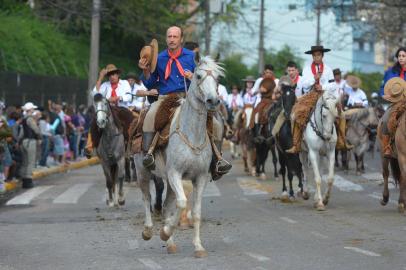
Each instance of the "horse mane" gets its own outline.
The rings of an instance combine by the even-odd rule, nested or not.
[[[115,125],[121,130],[126,130],[127,132],[125,132],[126,136],[124,137],[128,138],[128,133],[130,127],[135,117],[131,111],[125,108],[120,107],[116,106],[110,106],[112,113]]]
[[[201,58],[197,66],[197,68],[211,70],[214,74],[216,78],[221,76],[224,77],[225,75],[225,69],[218,63],[209,56],[205,56]]]
[[[368,116],[369,114],[369,109],[367,108],[361,108],[363,109],[358,109],[355,113],[351,115],[350,120],[357,121],[358,121]]]

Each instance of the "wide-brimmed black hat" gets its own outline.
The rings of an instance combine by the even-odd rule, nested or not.
[[[338,68],[337,68],[333,70],[333,74],[336,75],[338,75],[342,73],[340,69]]]
[[[319,51],[325,53],[323,52],[328,52],[332,50],[322,47],[324,46],[317,45],[315,46],[311,46],[311,50],[305,52],[305,54],[313,54],[313,52]]]

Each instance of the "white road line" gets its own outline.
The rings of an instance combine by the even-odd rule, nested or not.
[[[298,222],[287,217],[280,217],[280,219],[288,223],[292,224],[296,224]]]
[[[206,187],[203,193],[203,197],[217,197],[221,196],[220,190],[219,189],[215,183],[216,182],[209,182],[206,186]]]
[[[157,269],[162,269],[162,267],[158,264],[152,260],[148,258],[139,258],[138,260],[147,267],[154,270]]]
[[[127,240],[129,247],[130,250],[134,250],[139,248],[139,244],[137,240],[135,239],[129,239],[131,240]]]
[[[247,255],[261,262],[269,261],[271,259],[265,256],[249,252],[246,252],[246,256]]]
[[[368,196],[379,200],[382,199],[382,195],[376,192],[371,193],[373,194],[368,194]],[[398,202],[394,200],[390,199],[389,198],[389,203],[394,204],[398,204]]]
[[[327,236],[322,234],[314,231],[312,231],[311,234],[319,238],[323,239],[327,239],[329,237]]]
[[[260,270],[268,270],[266,268],[259,266],[253,269]]]
[[[64,192],[54,199],[53,203],[62,204],[76,204],[81,196],[87,192],[89,188],[94,184],[91,183],[84,183],[80,184],[76,184]]]
[[[256,180],[252,178],[242,177],[237,177],[237,181],[245,196],[246,195],[250,196],[253,195],[264,195],[268,194],[268,192],[261,190],[255,187],[258,183],[259,184]]]
[[[20,195],[19,195],[12,199],[7,202],[6,205],[25,205],[30,204],[31,201],[38,196],[49,189],[53,187],[53,185],[49,186],[41,186],[32,188],[32,189],[25,192]]]
[[[377,253],[370,251],[355,247],[344,247],[344,249],[351,250],[355,252],[363,254],[368,256],[375,257],[380,257],[381,255]]]
[[[363,187],[348,180],[339,175],[335,175],[334,178],[334,186],[338,188],[339,190],[344,191],[362,191],[363,189]],[[325,175],[324,174],[322,178],[324,182],[327,182],[327,176]]]

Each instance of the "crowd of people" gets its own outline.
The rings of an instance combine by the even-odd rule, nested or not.
[[[94,111],[92,106],[88,108],[84,105],[76,107],[70,104],[48,101],[48,107],[43,107],[37,106],[31,102],[27,102],[23,106],[15,105],[6,106],[3,102],[0,102],[0,192],[5,192],[5,183],[21,179],[23,188],[29,188],[33,186],[32,179],[32,173],[35,168],[39,169],[52,166],[63,165],[75,161],[83,156],[83,151],[87,134]]]

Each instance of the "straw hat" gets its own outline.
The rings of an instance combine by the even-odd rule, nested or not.
[[[388,81],[387,82],[384,87],[384,95],[381,97],[386,100],[393,103],[397,102],[405,98],[406,96],[406,83],[403,78],[398,77],[394,77]]]
[[[108,64],[105,69],[106,69],[106,76],[108,76],[113,73],[121,73],[121,70],[117,68],[114,64]]]
[[[158,53],[158,43],[156,39],[152,39],[152,40],[149,45],[144,46],[141,50],[140,55],[140,59],[147,59],[147,62],[150,67],[150,71],[151,73],[155,71],[157,63]]]
[[[356,76],[352,75],[348,75],[346,79],[347,84],[352,88],[354,89],[358,89],[361,85],[361,79]]]
[[[305,52],[305,54],[313,54],[315,52],[319,51],[325,53],[323,52],[328,52],[332,50],[325,48],[322,46],[311,46],[311,49],[310,50]]]

